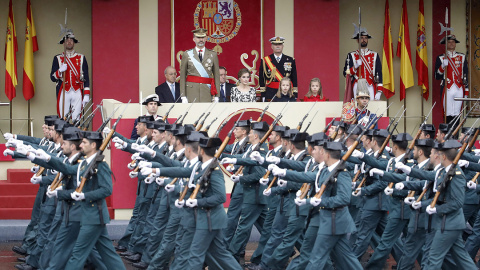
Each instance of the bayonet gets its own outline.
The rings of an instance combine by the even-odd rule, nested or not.
[[[313,120],[314,118],[315,120],[315,117],[320,110],[320,109],[316,111],[314,115],[311,119],[306,128],[305,128],[303,132],[307,132],[307,131],[311,124]]]

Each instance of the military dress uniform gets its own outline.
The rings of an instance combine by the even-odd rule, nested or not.
[[[272,99],[277,92],[280,86],[280,82],[283,77],[289,77],[292,83],[293,91],[296,99],[298,95],[297,73],[295,59],[282,53],[278,58],[275,54],[271,54],[263,58],[260,65],[259,72],[259,78],[260,90],[262,93],[262,97],[269,101]],[[269,40],[272,44],[284,44],[284,37],[274,37]]]

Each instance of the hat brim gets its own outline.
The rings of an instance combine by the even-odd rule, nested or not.
[[[369,39],[372,39],[372,36],[368,34],[366,35],[362,35],[360,36],[365,36]],[[355,35],[351,38],[354,39],[358,40],[358,35]]]
[[[278,45],[284,44],[284,41],[271,41],[271,44]]]
[[[143,102],[142,105],[148,105],[148,103],[152,102],[156,102],[158,106],[162,106],[160,102],[161,101],[149,101],[147,102]]]
[[[58,44],[64,44],[64,38],[60,40]],[[74,41],[74,43],[79,43],[79,42],[76,38],[72,38]]]

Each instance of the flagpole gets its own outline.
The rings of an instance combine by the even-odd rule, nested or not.
[[[13,100],[14,99],[10,100],[10,133],[13,133],[13,121],[12,116],[13,118],[12,112],[12,108]]]
[[[444,104],[445,102],[444,111],[444,123],[448,124],[446,119],[447,117],[447,93],[448,89],[447,80],[447,75],[448,65],[449,63],[447,62],[447,65],[444,70]],[[448,7],[446,8],[445,19],[445,27],[447,28],[445,31],[445,53],[444,60],[447,59],[447,61],[449,60],[447,46],[448,40],[447,36],[448,36],[448,11]]]
[[[405,114],[403,118],[404,122],[404,133],[405,133],[407,132],[406,127],[406,120],[407,116],[405,111]],[[404,103],[404,109],[408,108],[407,107],[406,102],[406,92],[405,94],[405,98],[403,99]]]
[[[28,120],[27,120],[29,124],[31,121],[31,113],[29,112],[31,112],[30,108],[31,110],[30,104],[30,100],[28,100]],[[32,136],[31,131],[31,130],[27,128],[28,132],[28,136]]]

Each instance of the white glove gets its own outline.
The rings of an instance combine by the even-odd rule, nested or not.
[[[82,107],[86,107],[84,106],[90,101],[89,97],[88,93],[86,96],[85,94],[82,102]]]
[[[469,161],[460,159],[458,162],[458,166],[461,167],[463,167],[468,168],[469,164]]]
[[[280,178],[277,182],[278,186],[283,187],[285,187],[287,185],[288,181],[281,179]]]
[[[399,190],[403,190],[404,188],[404,184],[401,182],[395,184],[395,189]]]
[[[264,163],[265,159],[266,158],[262,157],[258,151],[255,151],[250,154],[250,159],[257,161],[260,165]]]
[[[136,163],[129,162],[127,165],[127,168],[131,170],[134,170],[136,166]]]
[[[62,72],[66,71],[68,66],[67,65],[65,62],[64,64],[63,64],[60,66],[58,71],[61,72]]]
[[[131,157],[132,160],[136,160],[140,159],[140,153],[134,153]]]
[[[149,167],[145,167],[141,169],[141,174],[144,175],[149,175],[153,173],[153,169]]]
[[[284,177],[286,174],[286,169],[279,168],[278,166],[274,165],[276,167],[272,168],[272,174],[279,177]]]
[[[363,60],[359,59],[354,61],[354,66],[356,70],[359,66],[363,65],[362,64],[362,61]]]
[[[228,166],[227,165],[226,170],[231,173],[235,170],[235,168],[232,164]]]
[[[184,204],[185,204],[185,200],[179,201],[178,198],[175,202],[175,206],[178,208],[183,208]]]
[[[18,153],[26,156],[28,152],[27,148],[26,147],[22,145],[22,146],[17,147],[16,150]]]
[[[188,101],[187,97],[181,97],[182,103],[188,103]]]
[[[416,202],[416,201],[412,203],[412,208],[417,209],[421,208],[422,207],[421,202],[422,201]]]
[[[152,168],[152,163],[147,161],[140,161],[138,165],[141,168]]]
[[[426,212],[427,213],[430,215],[437,213],[436,207],[433,207],[433,208],[429,205],[428,207],[427,205]]]
[[[38,184],[42,181],[42,177],[41,175],[39,176],[34,176],[36,175],[32,176],[30,182],[33,184]]]
[[[120,139],[121,138],[116,137],[115,136],[113,140],[112,138],[112,142],[116,143],[115,144],[115,148],[119,150],[122,150],[126,148],[127,147],[127,143]]]
[[[388,188],[385,188],[384,192],[386,195],[390,195],[393,194],[393,188],[392,188],[386,187]]]
[[[480,149],[474,149],[473,152],[474,152],[476,156],[480,155]]]
[[[125,146],[124,145],[119,143],[115,143],[114,146],[116,149],[121,150],[125,149],[127,147]]]
[[[351,184],[352,191],[353,190],[356,188],[357,182],[352,181]]]
[[[300,197],[302,193],[301,189],[300,191],[299,189],[296,193],[296,197]]]
[[[157,185],[162,186],[164,185],[164,178],[162,177],[157,177],[156,180]]]
[[[231,176],[231,180],[235,183],[238,183],[240,179],[240,176],[232,174],[234,175]]]
[[[412,205],[413,202],[415,202],[415,197],[407,197],[404,199],[404,203],[410,205]]]
[[[192,208],[197,206],[198,204],[197,199],[188,199],[186,202],[186,204],[187,206]]]
[[[376,168],[372,168],[369,173],[372,178],[375,174],[381,176],[385,175],[384,174],[384,171]]]
[[[321,202],[321,198],[312,197],[311,199],[310,197],[310,204],[315,207],[319,205]]]
[[[264,196],[270,196],[271,194],[271,188],[268,188],[264,190],[263,193]]]
[[[168,192],[173,192],[175,188],[175,185],[169,184],[168,183],[165,187],[165,190]]]
[[[477,184],[475,182],[471,181],[467,182],[467,187],[470,189],[476,189]]]
[[[221,164],[236,164],[237,160],[236,158],[224,158],[221,160]]]
[[[112,142],[117,143],[123,144],[125,142],[117,136],[115,136],[112,140]]]
[[[383,92],[378,91],[375,95],[375,100],[377,101],[381,99],[382,93]]]
[[[446,68],[444,67],[448,66],[448,59],[444,59],[442,63],[442,68]]]
[[[108,127],[106,127],[103,129],[103,133],[105,134],[109,134],[111,131],[112,130]]]
[[[384,146],[386,147],[384,148],[387,152],[391,153],[392,149],[388,146]]]
[[[39,168],[39,166],[35,165],[36,166],[31,166],[33,167],[29,170],[33,173],[36,174],[38,172]]]
[[[51,157],[51,156],[47,154],[44,150],[40,149],[36,152],[36,158],[39,159],[47,161],[47,162],[50,161]]]
[[[357,158],[361,158],[360,159],[364,157],[364,153],[358,150],[354,150],[352,153],[352,156]]]
[[[11,138],[11,139],[8,140],[6,144],[6,147],[17,147],[19,145],[23,145],[23,142],[22,141]]]
[[[11,133],[4,133],[4,136],[3,134],[5,141],[8,141],[10,139],[15,139],[15,135],[14,135]]]
[[[305,198],[303,199],[297,198],[294,200],[296,205],[299,206],[305,205],[306,204],[306,200]]]
[[[196,188],[196,185],[192,183],[188,182],[188,188],[192,189]]]
[[[281,160],[279,157],[273,156],[269,156],[271,157],[267,157],[266,160],[267,162],[275,164],[279,164]]]
[[[402,171],[406,174],[409,175],[411,171],[411,167],[408,166],[400,162],[398,162],[395,164],[395,168]]]
[[[269,183],[269,179],[267,178],[261,178],[259,181],[260,184],[265,186],[266,185]]]
[[[73,200],[80,201],[85,199],[85,195],[82,191],[82,193],[79,193],[75,191],[76,192],[71,193],[71,197]]]
[[[50,198],[55,197],[57,197],[58,190],[63,190],[63,187],[61,186],[57,187],[56,189],[52,191],[50,187],[50,184],[47,189],[46,195]]]
[[[138,172],[131,171],[129,174],[129,177],[132,178],[136,178],[138,176]]]
[[[9,156],[7,155],[13,156],[14,154],[13,150],[7,149],[6,150],[5,149],[3,153],[4,155],[5,156]]]
[[[352,192],[352,195],[355,196],[360,196],[361,194],[361,188],[356,188],[356,190]]]
[[[213,99],[214,103],[218,103],[219,101],[219,97],[214,97],[214,101]]]
[[[154,150],[147,146],[143,145],[141,146],[136,150],[139,151],[142,153],[145,153],[151,156],[155,153],[155,150]]]
[[[146,184],[150,184],[154,182],[156,178],[157,177],[153,174],[149,175],[149,176],[144,179],[146,180],[144,180]]]

